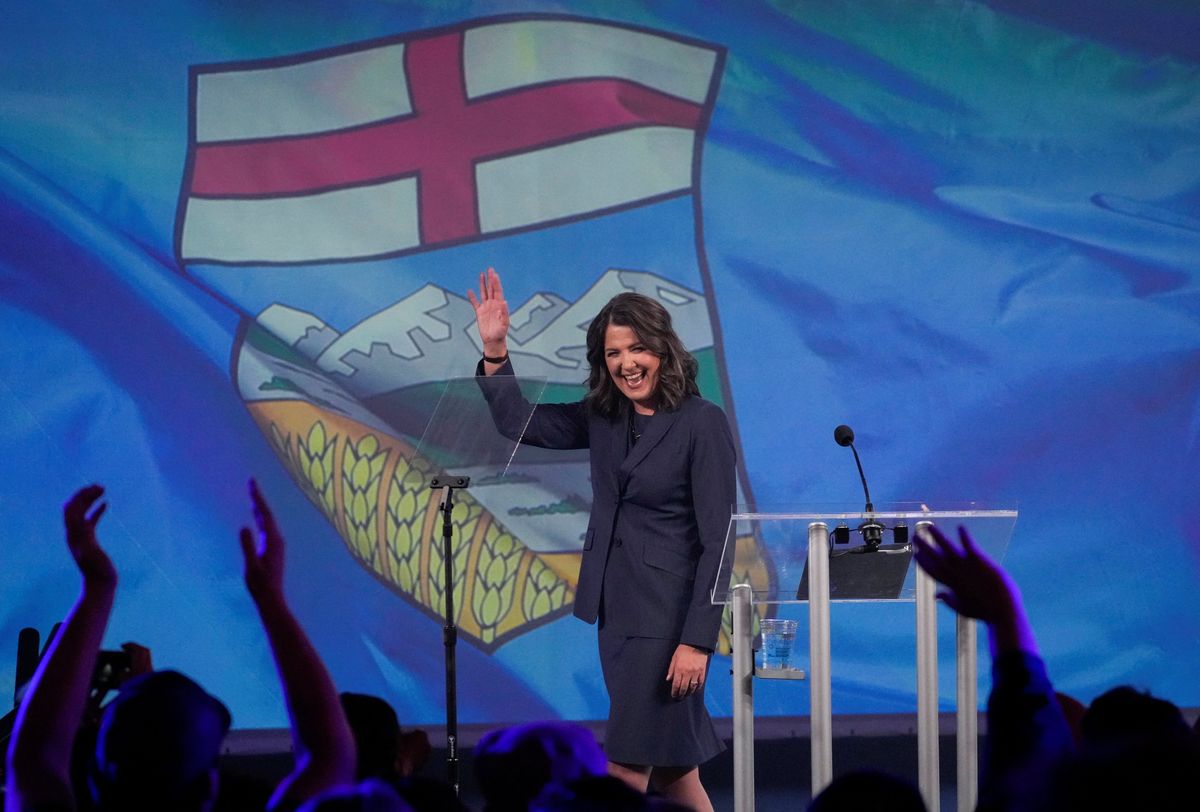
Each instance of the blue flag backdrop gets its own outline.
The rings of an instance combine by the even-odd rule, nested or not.
[[[257,476],[289,536],[287,592],[341,688],[385,695],[406,724],[435,724],[443,718],[440,566],[425,481],[438,465],[416,449],[439,380],[471,374],[479,353],[465,292],[489,264],[503,273],[520,373],[546,377],[551,397],[576,398],[585,375],[580,327],[615,290],[638,289],[664,301],[702,365],[702,389],[734,418],[742,500],[766,510],[857,500],[852,460],[831,439],[835,424],[853,424],[877,501],[978,502],[1021,511],[1008,556],[1058,688],[1085,700],[1117,683],[1134,683],[1188,706],[1200,705],[1200,619],[1200,158],[1200,9],[1166,0],[1138,7],[1088,0],[1061,11],[1018,0],[925,3],[459,2],[184,4],[137,12],[98,2],[18,4],[0,33],[0,354],[1,642],[61,620],[79,585],[61,537],[60,505],[77,486],[97,480],[109,488],[103,539],[122,575],[106,646],[133,639],[152,648],[157,666],[184,669],[229,703],[239,728],[286,724],[270,656],[242,585],[237,529],[249,521],[244,481]],[[568,616],[589,492],[580,458],[529,458],[518,480],[490,481],[482,468],[455,522],[461,720],[484,723],[607,715],[592,629]],[[835,712],[906,712],[915,709],[912,605],[836,605],[833,631]],[[806,714],[807,692],[769,683],[756,690],[759,713]],[[714,714],[730,714],[728,668],[718,656],[707,695]],[[13,683],[13,657],[0,657],[0,686]]]

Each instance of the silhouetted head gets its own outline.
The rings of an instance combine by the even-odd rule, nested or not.
[[[833,780],[809,805],[809,812],[926,812],[926,807],[918,789],[912,782],[886,773],[870,770],[850,772]]]
[[[217,794],[216,768],[222,742],[232,722],[226,706],[186,676],[175,671],[157,671],[128,680],[104,710],[97,738],[91,781],[98,808],[105,810],[169,809],[196,810],[208,808]]]
[[[396,766],[399,749],[401,729],[396,712],[389,703],[377,696],[347,692],[342,692],[339,697],[354,738],[357,750],[357,779],[361,780],[369,777],[390,778],[397,776]]]
[[[356,780],[375,777],[390,781],[410,775],[422,767],[430,755],[431,748],[426,731],[419,729],[404,731],[394,710],[384,699],[373,695],[344,692],[339,697],[355,740],[357,755]]]
[[[352,786],[337,788],[326,792],[300,806],[297,812],[413,812],[412,808],[400,797],[395,789],[386,782],[378,779],[368,779]]]
[[[1108,810],[1152,809],[1161,812],[1197,809],[1198,784],[1196,780],[1200,767],[1195,738],[1178,707],[1172,703],[1128,686],[1119,686],[1096,698],[1088,708],[1082,719],[1080,748],[1076,756],[1066,760],[1055,769],[1044,808],[1060,812],[1101,812]]]
[[[1095,698],[1083,716],[1081,723],[1081,738],[1084,748],[1092,751],[1160,746],[1182,746],[1191,739],[1191,731],[1178,707],[1172,702],[1152,696],[1149,692],[1139,691],[1130,686],[1118,686]]]
[[[488,812],[524,811],[547,786],[562,785],[586,776],[599,776],[607,774],[607,761],[592,733],[582,726],[561,722],[542,722],[515,726],[489,732],[478,743],[475,750],[475,773]]]

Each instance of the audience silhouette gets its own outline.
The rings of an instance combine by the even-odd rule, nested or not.
[[[581,778],[607,775],[607,759],[591,732],[582,726],[563,722],[542,722],[514,726],[493,731],[484,735],[475,748],[475,774],[484,799],[484,812],[524,812],[543,793]]]
[[[943,586],[937,595],[956,612],[986,624],[992,656],[992,684],[987,707],[988,740],[984,753],[978,810],[1179,810],[1196,808],[1196,777],[1200,772],[1195,736],[1174,704],[1123,685],[1096,698],[1080,719],[1078,736],[1074,734],[1061,701],[1048,676],[1017,586],[1009,574],[978,548],[967,529],[959,527],[957,544],[932,525],[919,529],[914,540],[916,562]]]
[[[21,703],[8,750],[5,805],[7,812],[79,809],[71,775],[72,748],[85,716],[99,653],[117,589],[117,571],[98,541],[96,529],[107,508],[100,485],[90,485],[73,494],[63,509],[67,546],[82,576],[82,590],[32,677]],[[219,787],[217,758],[231,719],[226,707],[183,673],[160,670],[127,681],[104,709],[88,767],[91,801],[98,810],[206,810],[214,808]],[[355,753],[353,738],[327,670],[286,602],[283,586],[285,543],[267,503],[254,482],[250,482],[250,500],[257,533],[243,527],[240,533],[246,587],[256,608],[275,660],[291,722],[295,767],[276,788],[267,805],[268,810],[292,810],[323,793],[354,781]]]
[[[240,530],[245,583],[274,658],[290,722],[295,763],[271,792],[221,796],[219,760],[232,717],[224,704],[188,676],[173,670],[153,671],[147,648],[133,644],[104,654],[120,674],[97,688],[97,664],[117,589],[119,573],[99,542],[97,529],[107,509],[100,485],[82,487],[63,507],[66,545],[82,578],[79,595],[45,651],[22,696],[7,753],[6,812],[82,810],[224,810],[408,812],[467,809],[447,783],[416,775],[431,752],[424,730],[404,732],[393,709],[381,697],[337,692],[322,660],[290,608],[284,593],[285,540],[263,495],[253,481],[248,489],[255,527]],[[993,661],[978,808],[982,810],[1194,810],[1200,763],[1196,733],[1175,704],[1125,685],[1098,696],[1087,708],[1053,689],[1015,581],[982,551],[963,527],[954,542],[936,527],[923,525],[914,537],[915,561],[942,586],[937,596],[958,613],[985,623]],[[666,810],[681,808],[646,795],[607,775],[605,755],[588,729],[561,721],[502,727],[483,736],[475,750],[475,772],[486,812]],[[810,810],[922,810],[926,806],[910,781],[867,770],[839,777],[811,802]],[[100,701],[114,685],[120,690],[101,710]]]
[[[404,731],[394,709],[382,697],[344,691],[339,698],[353,734],[357,752],[356,778],[360,780],[373,777],[393,782],[413,775],[421,769],[429,758],[431,747],[427,733],[420,729]]]

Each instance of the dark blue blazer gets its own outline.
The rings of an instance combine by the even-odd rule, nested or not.
[[[736,496],[735,449],[727,419],[719,406],[698,397],[687,397],[677,410],[658,412],[636,444],[631,446],[628,413],[610,419],[594,413],[583,402],[536,405],[526,426],[522,425],[531,412],[508,362],[492,376],[483,376],[481,362],[476,374],[498,429],[509,438],[540,447],[558,449],[589,448],[593,496],[573,614],[592,624],[603,614],[603,627],[623,635],[677,640],[700,648],[715,649],[723,607],[710,601]]]

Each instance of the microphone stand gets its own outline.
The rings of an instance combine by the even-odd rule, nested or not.
[[[848,425],[840,425],[835,429],[834,434],[835,442],[844,447],[848,446],[852,450],[864,492],[865,500],[865,520],[858,528],[864,540],[865,546],[863,552],[877,552],[882,544],[884,526],[873,518],[874,509],[869,490],[858,453],[854,445],[854,432]]]
[[[858,528],[863,537],[867,551],[876,552],[882,544],[884,526],[870,516],[874,510],[867,483],[856,448],[851,441],[849,445],[853,453],[864,490],[865,500],[865,512],[868,516],[864,522]]]
[[[451,516],[453,507],[452,496],[454,490],[468,488],[470,480],[467,476],[442,476],[433,478],[430,483],[430,488],[441,490],[442,534],[444,569],[444,612],[443,641],[445,652],[445,692],[446,696],[447,770],[448,780],[457,798],[460,791],[457,718],[456,655],[457,632],[453,596],[453,584],[452,527]]]

